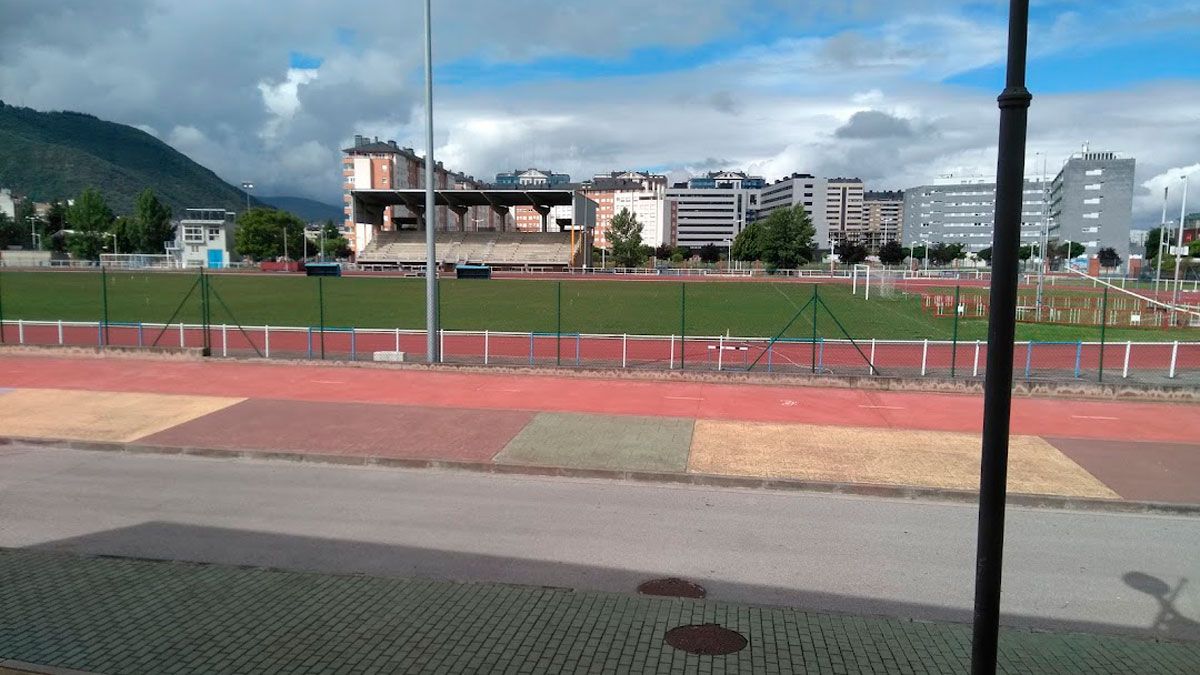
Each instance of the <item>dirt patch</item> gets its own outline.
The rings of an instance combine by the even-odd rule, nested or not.
[[[656,596],[701,599],[706,596],[706,590],[701,586],[683,579],[671,577],[672,578],[655,579],[644,582],[637,587],[638,594]]]
[[[670,646],[688,653],[712,656],[731,654],[744,649],[749,641],[739,633],[716,624],[701,624],[680,626],[668,631],[663,641]]]

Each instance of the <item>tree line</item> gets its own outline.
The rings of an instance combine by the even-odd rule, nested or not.
[[[68,253],[77,260],[98,260],[101,253],[142,254],[164,254],[166,243],[174,241],[176,228],[171,208],[160,200],[152,189],[144,189],[137,198],[131,216],[116,216],[100,190],[88,188],[72,200],[53,200],[41,216],[30,199],[18,201],[13,218],[0,211],[0,249],[12,247]],[[327,220],[313,243],[306,243],[306,224],[294,214],[270,208],[254,208],[239,214],[233,244],[236,253],[256,261],[277,259],[283,257],[299,258],[307,248],[314,256],[323,253],[326,258],[339,258],[349,255],[349,244],[332,220]]]
[[[101,193],[93,188],[87,188],[72,201],[54,200],[40,216],[32,201],[26,198],[17,203],[14,218],[0,212],[0,247],[21,246],[30,249],[68,252],[76,259],[97,260],[102,252],[163,254],[165,242],[174,238],[174,226],[171,221],[171,208],[159,200],[153,190],[147,188],[136,199],[133,215],[116,217]]]

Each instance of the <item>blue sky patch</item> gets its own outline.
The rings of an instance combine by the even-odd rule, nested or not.
[[[323,58],[313,55],[303,53],[297,51],[289,52],[289,68],[293,69],[310,70],[319,69],[323,62]]]

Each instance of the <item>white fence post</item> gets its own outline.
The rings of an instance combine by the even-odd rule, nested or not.
[[[923,340],[923,346],[921,366],[921,377],[925,376],[927,372],[927,363],[928,343],[928,339]]]
[[[724,336],[719,336],[718,349],[718,371],[721,371],[723,366]]]
[[[1179,342],[1175,341],[1173,344],[1170,365],[1169,378],[1174,379],[1176,376],[1176,371]]]
[[[184,324],[181,320],[179,326],[180,348],[185,348],[185,331]]]
[[[1132,342],[1127,340],[1127,344],[1124,357],[1123,374],[1123,378],[1128,378],[1130,359],[1131,350]]]
[[[18,319],[17,323],[18,325],[18,332],[19,344],[24,345],[24,325],[22,319]]]
[[[973,365],[973,377],[977,377],[979,371],[978,367],[979,361],[980,345],[980,341],[976,339],[975,343]]]
[[[60,319],[57,326],[58,330],[58,343],[60,346],[64,344],[64,338],[63,323]]]
[[[438,329],[439,336],[439,363],[445,363],[445,331],[440,328]]]
[[[222,336],[222,356],[225,357],[228,355],[227,324],[222,324],[221,334]]]
[[[628,333],[623,334],[622,349],[622,367],[623,369],[627,367],[627,357],[628,337]]]
[[[489,365],[490,347],[490,334],[488,330],[485,330],[484,335],[484,365]]]
[[[864,299],[869,301],[870,293],[870,268],[868,265],[865,272],[865,297]]]
[[[399,352],[400,350],[400,329],[396,327],[395,332],[395,346],[394,351]]]
[[[270,334],[269,332],[270,328],[267,324],[264,328],[264,341],[265,347],[264,352],[265,358],[270,358]]]
[[[871,343],[869,363],[871,374],[875,374],[877,372],[875,368],[876,342],[876,338],[872,338]]]
[[[674,370],[674,347],[675,337],[673,334],[670,336],[669,359],[669,370]]]

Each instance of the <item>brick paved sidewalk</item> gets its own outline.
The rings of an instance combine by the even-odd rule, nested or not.
[[[485,584],[459,584],[354,576],[340,576],[192,564],[82,557],[24,550],[0,550],[0,662],[5,659],[106,673],[389,672],[472,673],[614,673],[637,672],[706,673],[959,673],[967,671],[970,635],[968,626],[825,614],[716,602]],[[1002,673],[1185,673],[1200,662],[1200,643],[1164,643],[1116,637],[1006,630],[1001,639]],[[750,642],[744,650],[727,656],[688,655],[662,643],[665,631],[679,624],[715,622],[743,633]]]

